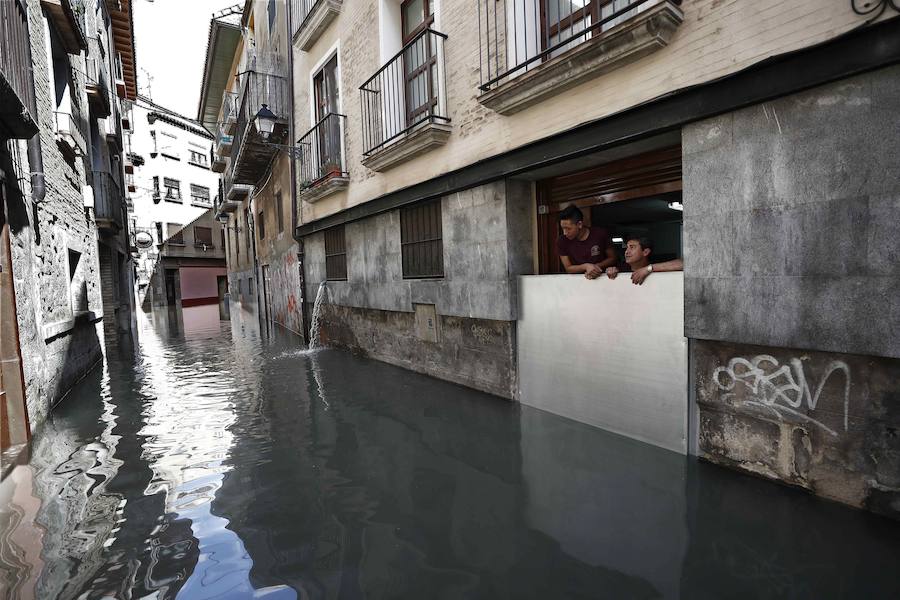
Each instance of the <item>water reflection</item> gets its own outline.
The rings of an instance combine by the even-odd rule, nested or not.
[[[899,596],[900,584],[894,574],[900,543],[898,524],[713,467],[554,416],[340,352],[298,350],[294,338],[274,332],[269,338],[238,316],[229,325],[198,309],[154,313],[143,323],[139,355],[110,361],[104,370],[96,371],[59,407],[35,441],[30,462],[0,483],[0,586],[12,598],[527,598],[826,597],[838,595]]]

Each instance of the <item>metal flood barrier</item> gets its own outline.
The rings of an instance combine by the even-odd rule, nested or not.
[[[517,328],[518,378],[518,399],[522,403],[677,452],[686,453],[688,406],[687,377],[688,363],[687,341],[684,336],[683,273],[654,273],[640,286],[632,284],[628,273],[613,280],[605,278],[591,281],[579,275],[555,275],[525,276],[519,278],[519,308]]]

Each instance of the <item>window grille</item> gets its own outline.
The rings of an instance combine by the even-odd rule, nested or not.
[[[180,202],[182,201],[180,185],[180,181],[169,178],[163,178],[163,184],[165,188],[165,200],[173,202]]]
[[[190,184],[191,200],[192,205],[202,207],[210,207],[211,205],[209,188],[193,184]]]
[[[342,225],[328,229],[324,232],[325,240],[326,274],[326,280],[347,280],[346,246],[345,239],[345,227]]]
[[[441,213],[441,203],[439,199],[408,207],[402,208],[400,213],[402,270],[404,278],[435,278],[444,276]]]

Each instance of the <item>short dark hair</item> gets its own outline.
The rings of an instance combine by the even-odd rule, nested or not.
[[[583,221],[584,219],[582,211],[575,205],[571,205],[559,212],[559,221],[565,220],[569,220],[573,223],[577,223]]]
[[[625,238],[626,245],[628,241],[636,241],[640,245],[642,250],[646,249],[650,250],[652,255],[653,249],[653,243],[651,239],[647,237],[636,235],[630,235]]]

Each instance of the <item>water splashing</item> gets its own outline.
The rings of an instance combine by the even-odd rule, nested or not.
[[[327,293],[326,284],[324,280],[319,286],[316,298],[314,304],[310,330],[310,338],[308,346],[310,350],[321,348],[320,329],[321,308]]]

